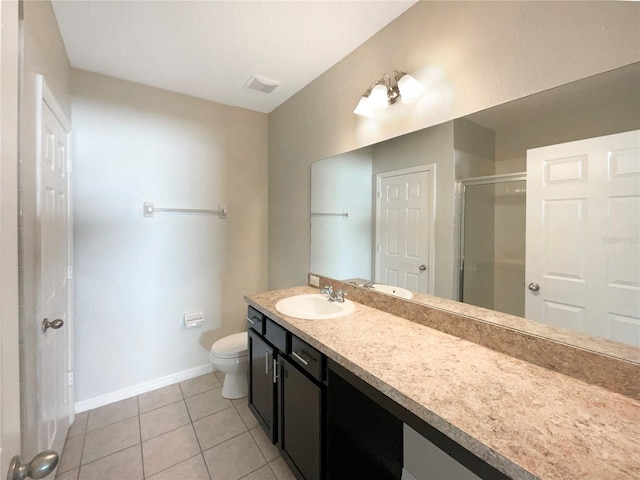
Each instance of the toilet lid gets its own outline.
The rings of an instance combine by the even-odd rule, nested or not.
[[[227,336],[215,342],[211,347],[211,351],[215,356],[223,358],[237,357],[247,354],[247,345],[248,341],[247,332],[246,331]]]

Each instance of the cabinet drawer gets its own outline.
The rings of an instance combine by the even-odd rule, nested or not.
[[[265,330],[265,316],[261,313],[255,309],[249,306],[247,316],[247,321],[248,327],[254,330],[263,335]]]
[[[291,359],[304,370],[317,380],[322,382],[323,361],[324,355],[296,336],[292,335],[291,352]]]
[[[287,331],[283,328],[269,319],[267,317],[265,324],[265,330],[264,335],[267,340],[279,350],[282,352],[287,352],[287,347],[286,349],[287,343],[286,341],[287,337]]]

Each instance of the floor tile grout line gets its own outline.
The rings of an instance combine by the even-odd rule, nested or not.
[[[268,464],[271,471],[276,479],[277,480],[281,480],[279,475],[278,474],[274,469],[272,465],[275,461],[275,459],[268,463]]]
[[[137,396],[138,410],[138,437],[140,441],[139,443],[140,453],[140,458],[142,473],[142,477],[144,480],[145,474],[144,458],[143,449],[142,439],[141,424],[141,418],[139,406],[139,396]]]
[[[81,463],[77,468],[81,468],[87,466],[104,459],[113,455],[121,453],[126,450],[134,447],[138,445],[142,445],[140,443],[136,443],[136,444],[126,446],[126,447],[121,448],[121,449],[95,459],[85,463]]]
[[[56,477],[58,473],[65,473],[73,470],[77,467],[79,469],[82,461],[82,457],[84,449],[84,445],[86,436],[87,435],[83,434],[82,443],[82,445],[80,449],[80,458],[77,466],[72,467],[66,470],[58,472],[58,470],[56,470]],[[59,460],[58,465],[59,467],[61,461],[64,454],[64,450],[66,446],[69,439],[69,438],[66,438],[63,446],[62,455],[61,453]],[[71,437],[71,438],[75,438],[80,436],[81,435],[77,435],[73,437]]]
[[[246,433],[250,433],[248,431],[244,431],[240,433],[226,439],[201,451],[203,454],[208,451],[220,446]],[[259,447],[258,448],[260,451]]]
[[[151,437],[145,439],[141,439],[141,443],[145,443],[162,435],[173,432],[190,424],[194,425],[193,424],[193,422],[189,420],[185,423],[181,425],[179,425],[174,428],[172,428],[161,433],[154,435]]]
[[[144,459],[143,446],[141,441],[140,446],[140,458],[142,473],[142,479],[144,480],[146,477]]]
[[[249,425],[240,412],[240,411],[235,404],[232,403],[233,405],[236,410],[236,411],[247,428],[249,430],[251,430],[256,427],[255,426],[259,425],[259,423],[251,427]]]
[[[249,432],[254,442],[257,446],[260,451],[267,462],[268,464],[271,460],[266,459],[266,454],[261,446],[258,442],[255,435],[254,436],[253,430],[255,430],[258,428],[263,428],[259,426],[257,426],[249,430]],[[273,445],[275,444],[270,444]]]
[[[140,395],[136,396],[138,411],[139,427],[140,445],[139,443],[140,453],[140,458],[142,473],[142,479],[144,480],[146,477],[144,457],[144,453],[142,441],[141,422],[141,416],[142,414],[140,404]]]
[[[82,462],[82,458],[84,454],[84,450],[86,441],[86,424],[85,427],[85,432],[83,436],[82,442],[82,446],[78,468],[78,472],[77,479],[81,478],[80,477],[80,473]],[[87,424],[88,422],[88,417],[87,419]]]
[[[88,431],[87,430],[87,434],[91,433],[96,432],[105,428],[110,427],[118,423],[125,422],[123,421],[130,420],[139,415],[132,415],[130,416],[113,422],[92,430]]]
[[[184,459],[180,461],[154,473],[148,477],[146,475],[143,470],[143,480],[145,480],[148,478],[152,477],[168,470],[180,464],[188,461],[198,456],[202,456],[202,452],[198,452],[190,457]],[[208,470],[207,468],[207,472],[209,476]],[[204,459],[203,457],[203,461],[204,463]],[[206,467],[206,463],[205,461],[205,465]]]
[[[261,465],[252,471],[241,477],[237,480],[241,480],[246,479],[249,475],[253,475],[252,474],[266,466],[269,466],[269,462],[264,463],[266,464]],[[276,477],[277,479],[277,476]]]
[[[133,395],[135,396],[128,397],[106,405],[103,405],[87,411],[87,421],[85,427],[85,431],[86,433],[94,431],[124,420],[131,418],[136,415],[139,415],[138,395]],[[96,428],[89,429],[89,425],[96,412],[107,407],[113,407],[115,404],[133,400],[135,398],[136,400],[136,409],[137,413],[120,419],[116,421],[110,421],[107,423]]]
[[[242,479],[258,470],[266,465],[269,465],[269,461],[267,461],[264,454],[255,440],[255,438],[251,434],[249,430],[247,430],[225,440],[224,441],[212,446],[201,452],[204,459],[204,453],[209,451],[226,443],[246,433],[249,433],[252,440],[256,445],[260,453],[265,461],[265,463],[260,466],[239,479],[237,480],[242,480]],[[211,473],[209,470],[208,465],[205,460],[205,465],[207,466],[207,470],[210,477],[211,477]],[[277,475],[273,474],[277,477],[278,479]]]

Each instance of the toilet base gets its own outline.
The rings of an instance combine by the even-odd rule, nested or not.
[[[246,373],[238,375],[225,374],[222,391],[221,393],[223,398],[230,399],[237,399],[246,397],[248,394],[248,386]]]

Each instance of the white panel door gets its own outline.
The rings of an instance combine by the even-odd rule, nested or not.
[[[425,170],[410,173],[394,172],[378,175],[378,209],[376,282],[400,287],[417,292],[430,293],[431,285],[430,258],[432,219],[432,194],[433,170]]]
[[[39,189],[38,200],[40,270],[38,278],[38,317],[35,324],[38,329],[38,375],[39,397],[38,448],[61,451],[69,425],[72,406],[71,392],[68,379],[70,359],[70,288],[68,271],[70,263],[70,236],[68,151],[69,135],[48,104],[42,100],[41,107],[41,129],[38,172]],[[52,328],[43,329],[44,320],[54,323]]]
[[[640,346],[640,130],[529,150],[527,154],[527,173],[526,294],[526,318]]]

